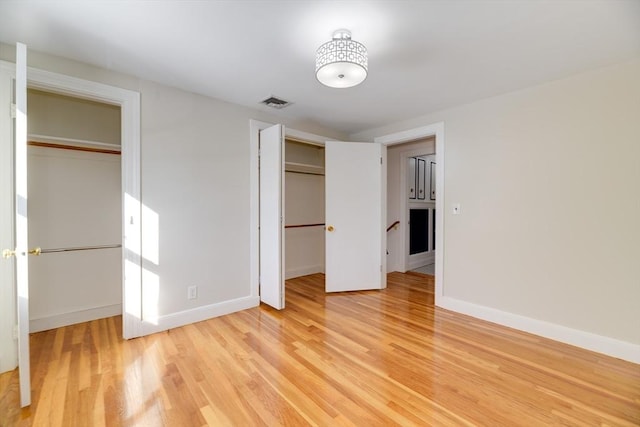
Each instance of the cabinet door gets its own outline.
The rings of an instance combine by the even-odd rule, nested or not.
[[[432,161],[430,163],[430,200],[435,201],[436,199],[436,163]]]
[[[418,170],[417,177],[417,190],[418,188],[417,196],[418,200],[425,200],[426,193],[426,176],[425,172],[426,166],[426,160],[418,158],[417,161],[417,166]]]
[[[416,184],[417,180],[416,169],[416,164],[417,158],[409,158],[408,161],[407,183],[409,188],[409,199],[413,200],[416,199]]]

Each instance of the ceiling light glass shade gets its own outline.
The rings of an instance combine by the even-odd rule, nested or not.
[[[366,47],[362,44],[351,39],[351,33],[347,30],[339,30],[334,33],[332,40],[322,45],[317,49],[316,56],[316,78],[324,85],[335,88],[346,88],[356,86],[366,79],[368,71],[368,59]]]

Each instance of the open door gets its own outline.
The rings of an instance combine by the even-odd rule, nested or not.
[[[284,136],[284,130],[282,125],[275,125],[260,131],[259,139],[259,243],[259,265],[260,301],[277,309],[283,309],[285,305],[284,270],[284,222],[283,218],[284,208],[284,160],[283,156]]]
[[[362,143],[329,141],[325,146],[326,230],[326,292],[335,292],[375,289],[386,288],[386,234],[385,230],[386,212],[386,147],[376,143]]]
[[[27,53],[25,44],[16,43],[15,96],[13,100],[15,107],[14,142],[13,146],[14,194],[14,212],[12,222],[15,247],[3,250],[3,256],[8,261],[15,258],[15,282],[18,331],[18,361],[21,407],[29,406],[31,402],[30,369],[29,331],[29,297],[28,256],[30,252],[28,248],[27,183],[27,66],[26,58]]]

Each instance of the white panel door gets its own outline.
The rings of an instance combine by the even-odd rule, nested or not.
[[[374,289],[386,288],[386,234],[385,230],[386,212],[386,147],[375,143],[336,142],[332,141],[325,144],[326,228],[326,292],[335,292]]]
[[[284,131],[283,125],[275,125],[260,131],[259,198],[259,251],[260,300],[265,303],[277,309],[283,309],[285,305],[284,272],[284,161],[283,157]]]
[[[20,398],[22,408],[31,404],[30,370],[29,327],[29,306],[28,247],[27,186],[27,50],[24,44],[16,43],[16,72],[15,95],[16,112],[15,119],[15,143],[14,160],[15,174],[14,178],[15,192],[15,232],[16,246],[15,250],[18,327],[18,343]]]

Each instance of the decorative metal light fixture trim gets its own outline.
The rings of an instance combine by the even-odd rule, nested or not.
[[[321,45],[316,52],[316,76],[319,82],[327,86],[335,88],[346,88],[356,86],[366,79],[368,71],[368,60],[367,49],[363,44],[351,39],[351,32],[345,29],[341,29],[334,32],[332,40]]]

